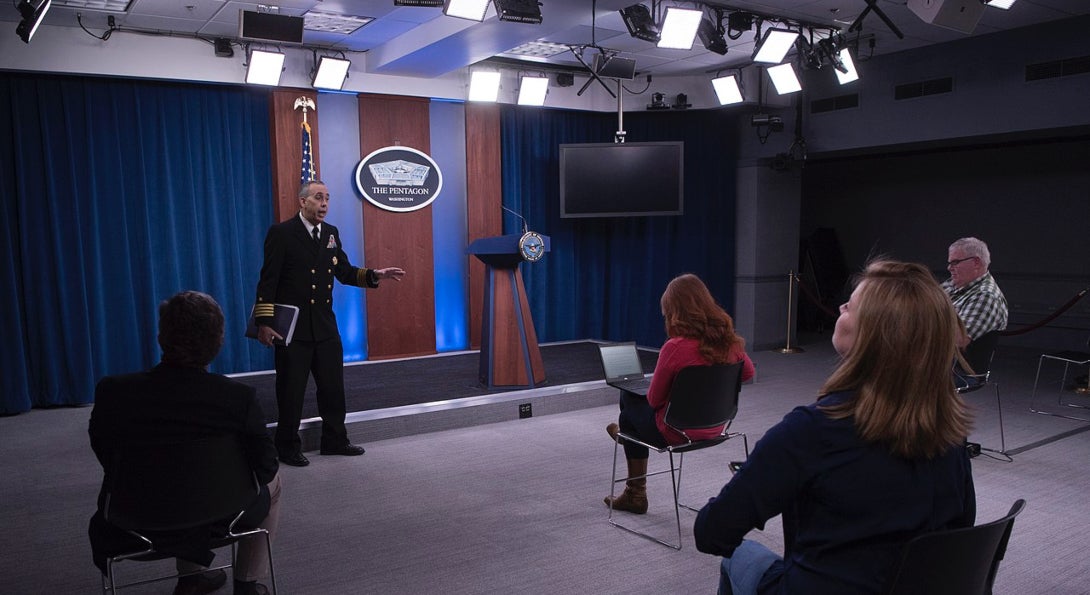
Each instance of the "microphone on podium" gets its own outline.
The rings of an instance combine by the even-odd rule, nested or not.
[[[522,233],[518,243],[519,253],[525,261],[535,262],[541,259],[545,253],[546,249],[546,243],[545,238],[538,233],[529,230],[526,219],[520,214],[505,206],[501,205],[502,209],[518,217],[522,224]]]
[[[502,209],[514,215],[519,218],[522,223],[522,230],[523,234],[528,233],[528,227],[526,219],[520,214],[510,209],[505,206],[501,205]]]

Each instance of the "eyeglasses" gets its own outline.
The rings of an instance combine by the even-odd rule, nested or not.
[[[976,258],[974,255],[973,257],[969,257],[958,259],[952,260],[947,262],[948,268],[953,267],[963,262]]]

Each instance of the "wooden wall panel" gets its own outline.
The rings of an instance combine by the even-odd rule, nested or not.
[[[367,267],[378,268],[398,265],[407,271],[402,282],[383,281],[379,289],[368,291],[366,300],[368,327],[368,359],[376,359],[431,354],[436,352],[435,333],[435,297],[432,222],[431,206],[407,213],[382,210],[363,200],[364,255]],[[360,146],[361,158],[382,147],[398,145],[409,147],[430,154],[430,132],[429,103],[427,99],[364,94],[359,97]]]
[[[316,90],[294,89],[275,89],[272,93],[270,121],[272,125],[271,138],[271,154],[273,162],[274,222],[280,222],[296,214],[299,209],[298,194],[302,159],[301,136],[302,110],[295,110],[293,106],[296,99],[305,96],[318,103]],[[311,144],[314,163],[320,163],[318,144],[318,132],[317,119],[312,116],[314,112],[308,112],[308,118],[311,128]]]
[[[495,104],[467,103],[465,107],[466,126],[467,194],[467,239],[469,243],[479,238],[500,235],[502,231],[502,186],[500,120],[500,107]],[[485,267],[476,257],[469,256],[469,332],[471,348],[479,349],[481,344],[482,316]]]

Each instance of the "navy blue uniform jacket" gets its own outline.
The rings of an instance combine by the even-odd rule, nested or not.
[[[264,260],[257,289],[255,320],[258,325],[269,325],[272,314],[272,305],[277,303],[298,306],[300,310],[294,340],[322,341],[339,335],[332,305],[334,279],[346,285],[374,288],[379,284],[373,270],[352,266],[343,249],[338,229],[325,221],[320,225],[321,233],[318,243],[310,236],[298,214],[287,220],[271,226],[266,235],[264,246]]]

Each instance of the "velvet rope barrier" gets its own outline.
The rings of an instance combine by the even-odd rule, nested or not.
[[[816,306],[820,311],[829,317],[834,320],[839,317],[839,313],[829,308],[821,302],[820,298],[816,294],[810,287],[803,283],[800,277],[796,275],[795,278],[800,288],[812,304]]]
[[[1076,304],[1090,289],[1090,288],[1084,288],[1056,311],[1036,323],[1018,329],[998,331],[999,336],[1013,336],[1023,334],[1037,329],[1046,325],[1064,313]]]

